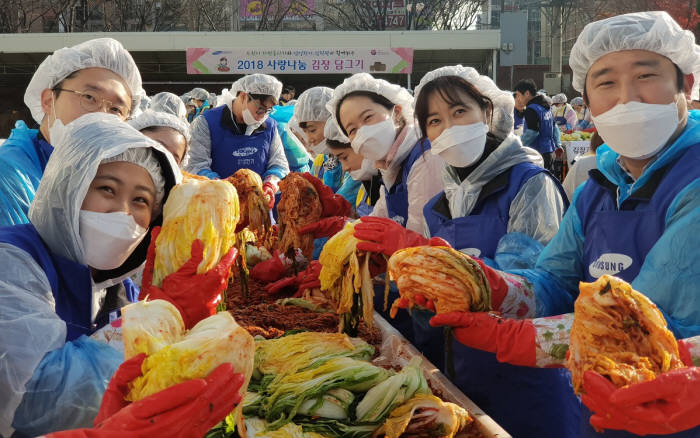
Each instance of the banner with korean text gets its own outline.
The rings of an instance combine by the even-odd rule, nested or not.
[[[391,48],[387,49],[367,48],[323,48],[305,49],[301,48],[279,49],[264,49],[254,48],[246,49],[188,48],[186,54],[188,74],[246,74],[255,73],[278,74],[329,74],[333,73],[350,74],[361,72],[411,74],[413,64],[413,48]]]

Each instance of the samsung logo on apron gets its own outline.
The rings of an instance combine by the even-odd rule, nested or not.
[[[246,157],[254,154],[257,152],[257,148],[253,147],[242,147],[244,148],[237,149],[232,152],[232,155],[236,157]]]
[[[632,263],[632,258],[624,254],[616,253],[607,253],[597,257],[599,258],[589,265],[589,272],[592,277],[598,278],[605,274],[615,275],[630,267]]]

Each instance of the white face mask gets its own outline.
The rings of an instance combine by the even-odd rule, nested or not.
[[[81,210],[79,214],[79,231],[84,251],[84,263],[93,268],[103,270],[115,269],[123,264],[146,235],[147,229],[137,224],[133,216],[122,212],[104,213]]]
[[[310,146],[311,150],[317,155],[322,154],[327,154],[330,152],[329,151],[326,140],[325,139],[315,145]]]
[[[61,120],[57,118],[56,114],[55,105],[55,94],[52,99],[52,104],[53,122],[49,128],[49,143],[54,146],[60,143],[62,139],[65,135],[67,131],[66,127]]]
[[[616,152],[622,156],[634,159],[645,159],[656,155],[665,145],[680,123],[678,115],[678,108],[675,102],[667,104],[650,104],[633,101],[625,104],[619,104],[601,115],[592,117],[595,126],[602,139]]]
[[[356,153],[361,155],[365,158],[375,161],[383,160],[387,155],[396,137],[396,127],[394,123],[392,110],[392,116],[383,121],[373,125],[366,125],[359,128],[356,133],[354,138],[351,142],[351,147]]]
[[[485,149],[486,137],[488,130],[488,126],[482,122],[466,125],[455,125],[443,131],[435,140],[431,142],[431,149],[432,153],[440,156],[448,164],[454,167],[466,167],[476,162],[482,155]]]
[[[356,181],[367,181],[371,179],[375,175],[379,172],[374,166],[373,160],[363,159],[360,169],[349,171],[350,176]]]

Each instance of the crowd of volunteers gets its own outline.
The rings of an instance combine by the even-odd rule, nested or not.
[[[548,96],[533,80],[523,80],[507,91],[471,67],[445,66],[426,73],[413,91],[361,72],[346,78],[335,89],[319,86],[299,92],[267,74],[247,74],[217,95],[197,87],[181,97],[166,91],[147,97],[135,61],[116,39],[101,38],[58,50],[41,62],[23,97],[36,123],[19,121],[0,149],[0,437],[202,436],[239,404],[240,373],[224,364],[206,378],[187,381],[131,404],[124,399],[129,382],[141,374],[140,363],[90,335],[119,317],[122,306],[149,297],[165,298],[181,310],[189,327],[211,313],[208,304],[219,294],[237,254],[233,249],[212,272],[177,272],[160,287],[135,283],[147,262],[170,190],[188,175],[224,180],[240,169],[251,169],[262,177],[264,197],[272,210],[280,198],[279,183],[291,172],[301,172],[317,188],[323,208],[322,219],[299,230],[315,238],[314,260],[327,240],[354,218],[358,250],[377,254],[380,261],[399,250],[422,245],[451,246],[476,260],[490,285],[493,313],[461,312],[434,314],[434,302],[387,319],[465,394],[514,437],[700,436],[700,368],[690,365],[663,378],[614,390],[596,383],[596,372],[587,373],[582,397],[576,396],[562,358],[546,352],[553,338],[566,341],[580,283],[608,274],[623,278],[657,305],[677,340],[700,337],[700,116],[694,72],[700,72],[700,47],[666,12],[640,12],[589,23],[578,37],[569,57],[576,94]],[[552,172],[561,133],[595,129],[589,154],[579,157],[562,184]],[[252,277],[272,283],[283,276],[278,255],[254,268]],[[383,294],[377,289],[374,309],[382,315]],[[390,285],[390,300],[400,297],[394,284]],[[452,337],[445,339],[444,327],[452,327]],[[202,257],[193,249],[192,264]],[[305,274],[319,273],[314,264]]]

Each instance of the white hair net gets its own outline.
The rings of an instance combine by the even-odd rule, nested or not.
[[[40,64],[32,78],[25,92],[24,101],[36,122],[41,124],[44,114],[41,104],[41,94],[43,90],[53,88],[73,72],[89,68],[102,68],[110,70],[119,75],[124,81],[132,98],[132,111],[139,106],[139,98],[142,88],[142,82],[140,73],[130,53],[116,40],[109,38],[100,38],[84,42],[72,47],[59,49],[49,56]]]
[[[115,162],[128,162],[139,166],[145,169],[149,174],[154,184],[156,196],[156,204],[160,205],[164,196],[165,184],[165,180],[163,176],[161,167],[152,149],[140,147],[128,149],[115,156],[103,159],[100,164]]]
[[[582,97],[578,96],[576,97],[574,97],[571,101],[571,105],[573,106],[584,105],[584,101]]]
[[[569,60],[573,73],[572,85],[579,92],[583,91],[587,74],[593,63],[603,56],[613,52],[628,50],[642,50],[654,52],[668,58],[686,75],[700,70],[700,50],[696,44],[693,33],[687,30],[683,30],[669,14],[663,11],[653,11],[625,14],[590,23],[582,31],[572,49]]]
[[[175,94],[167,92],[162,92],[152,96],[149,109],[156,112],[172,114],[182,120],[186,120],[187,112],[184,102]]]
[[[141,131],[146,128],[153,127],[166,127],[174,129],[184,136],[188,144],[190,140],[190,132],[189,125],[181,119],[169,113],[163,112],[157,112],[152,110],[148,110],[137,117],[128,121],[129,124],[137,130]]]
[[[349,138],[343,133],[334,117],[330,117],[326,122],[324,129],[324,137],[328,140],[330,140],[349,144],[350,142]]]
[[[374,93],[383,96],[394,104],[402,107],[402,115],[408,124],[413,124],[413,97],[405,88],[382,79],[377,79],[367,73],[357,73],[345,79],[343,83],[334,89],[332,98],[327,104],[327,108],[333,118],[336,118],[337,107],[344,97],[350,93],[357,91],[365,91]]]
[[[182,180],[182,176],[171,154],[159,143],[143,135],[128,124],[123,122],[116,116],[99,112],[84,115],[66,125],[66,133],[56,145],[45,171],[29,212],[29,218],[53,252],[81,263],[84,259],[82,246],[79,234],[78,216],[84,199],[100,164],[106,159],[117,156],[130,149],[147,148],[157,153],[162,175],[157,183],[161,191],[166,184],[166,193],[173,186]],[[145,251],[149,243],[142,244],[144,252],[144,260],[133,261],[136,269],[145,259]],[[148,237],[144,241],[151,241]]]
[[[552,97],[552,99],[553,103],[557,104],[566,103],[568,99],[567,100],[567,96],[563,93],[560,93]]]
[[[209,94],[208,91],[202,88],[193,88],[189,93],[189,98],[198,100],[205,101],[209,98]]]
[[[274,77],[266,74],[251,74],[243,77],[234,82],[231,87],[230,93],[234,99],[238,92],[242,91],[249,94],[258,94],[272,96],[278,100],[280,97],[282,89],[282,83]]]
[[[700,73],[696,72],[695,74],[694,72],[694,81],[690,97],[692,101],[700,100]]]
[[[317,86],[304,91],[299,97],[294,106],[294,116],[299,122],[318,121],[325,121],[331,116],[326,106],[333,96],[333,89],[326,87]],[[287,103],[289,105],[291,101]]]
[[[500,89],[489,76],[480,75],[474,68],[457,65],[451,66],[441,67],[426,74],[415,89],[415,96],[418,97],[423,87],[428,83],[440,77],[449,76],[456,76],[465,80],[474,86],[480,94],[490,99],[493,105],[493,111],[490,130],[494,135],[500,138],[504,138],[513,131],[514,119],[514,99],[512,93]]]

